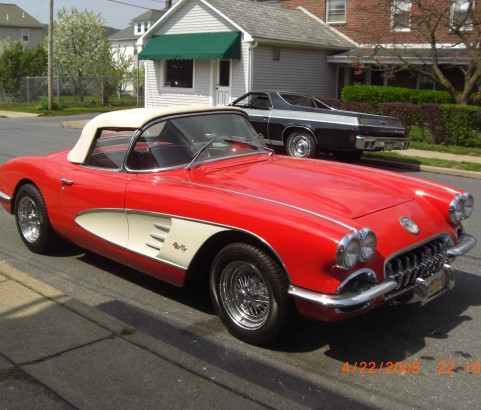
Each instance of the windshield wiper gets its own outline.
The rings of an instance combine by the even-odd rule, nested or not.
[[[192,166],[196,161],[199,156],[211,145],[212,145],[216,138],[214,137],[207,143],[202,146],[194,155],[189,163],[186,167],[185,169],[189,171],[190,171]]]

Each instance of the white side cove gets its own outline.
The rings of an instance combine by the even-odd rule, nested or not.
[[[187,269],[194,256],[203,244],[212,236],[217,233],[229,229],[224,227],[214,225],[204,222],[178,218],[160,214],[136,211],[110,210],[91,210],[78,215],[75,220],[81,227],[96,236],[136,253],[182,269]]]

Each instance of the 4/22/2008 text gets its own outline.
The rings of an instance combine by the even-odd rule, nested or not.
[[[384,374],[388,375],[393,374],[420,374],[422,367],[420,361],[400,361],[394,362],[388,361],[384,362],[364,361],[350,363],[346,361],[342,367],[342,372],[348,374],[374,375],[379,374]],[[436,372],[441,375],[451,375],[461,373],[465,373],[477,375],[481,374],[481,361],[466,361],[462,362],[456,361],[438,361]]]

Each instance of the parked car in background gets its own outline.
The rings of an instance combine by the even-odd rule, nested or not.
[[[101,114],[86,124],[75,147],[47,155],[14,158],[0,167],[0,204],[15,217],[18,231],[27,248],[34,252],[44,252],[52,248],[60,238],[177,286],[204,280],[210,289],[213,304],[220,318],[232,334],[248,343],[263,345],[275,342],[285,329],[293,306],[308,319],[330,321],[349,318],[388,303],[428,302],[452,288],[455,280],[451,262],[476,245],[476,239],[464,231],[462,223],[473,211],[473,197],[462,190],[409,176],[342,163],[277,156],[259,140],[244,111],[238,108],[177,107],[124,110]]]
[[[409,148],[410,142],[404,127],[399,119],[392,117],[345,111],[332,108],[312,96],[297,93],[273,91],[254,91],[241,96],[229,105],[246,109],[250,121],[258,133],[262,133],[265,144],[285,147],[288,154],[295,157],[313,158],[320,152],[332,154],[338,159],[352,161],[358,160],[361,156],[363,151],[371,151],[405,149]]]

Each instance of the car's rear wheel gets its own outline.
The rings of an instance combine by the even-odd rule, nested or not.
[[[28,184],[21,187],[16,195],[15,206],[16,225],[23,241],[30,250],[37,253],[43,253],[49,249],[55,236],[50,224],[45,203],[42,195],[37,187],[32,184]]]
[[[289,309],[288,281],[285,273],[276,261],[265,252],[251,245],[243,243],[234,243],[228,245],[219,252],[214,261],[210,277],[210,286],[211,296],[217,313],[230,332],[238,338],[248,343],[256,345],[269,345],[278,339],[286,323]]]
[[[289,135],[286,144],[286,150],[289,155],[294,157],[305,158],[314,158],[317,153],[317,145],[315,140],[313,136],[306,132],[302,132],[296,131]]]

